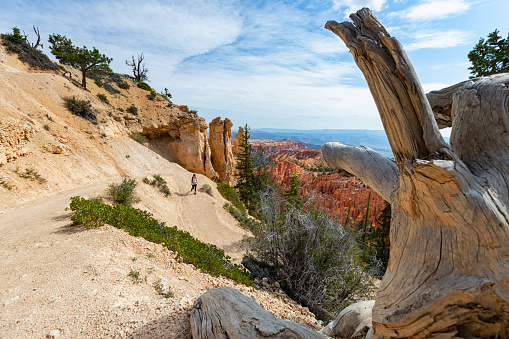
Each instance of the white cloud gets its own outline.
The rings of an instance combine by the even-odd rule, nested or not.
[[[414,51],[419,49],[430,48],[444,48],[453,47],[466,44],[470,42],[471,33],[457,30],[451,30],[447,31],[427,31],[415,33],[413,36],[415,41],[405,46],[406,51]]]
[[[344,13],[346,17],[360,9],[364,7],[368,7],[375,12],[381,11],[385,6],[386,0],[334,0],[334,9],[340,11],[345,7]]]
[[[450,16],[462,14],[468,11],[472,4],[465,0],[427,0],[400,13],[409,20],[414,21],[428,21],[448,18]]]

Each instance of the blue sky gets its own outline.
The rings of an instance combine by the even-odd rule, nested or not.
[[[54,33],[66,35],[77,46],[96,47],[103,53],[113,58],[112,67],[115,72],[131,74],[124,61],[139,53],[144,52],[150,85],[158,91],[168,88],[175,104],[185,104],[210,121],[217,116],[230,118],[236,126],[247,124],[253,128],[265,127],[303,129],[382,129],[382,125],[368,88],[350,53],[339,38],[323,28],[327,20],[346,21],[350,13],[365,6],[371,8],[390,34],[400,40],[407,52],[426,91],[442,88],[467,79],[469,75],[467,54],[480,38],[498,28],[505,38],[509,28],[509,0],[357,0],[287,1],[185,0],[181,1],[133,0],[112,1],[84,0],[0,0],[0,32],[10,32],[14,25],[28,33],[31,41],[35,41],[32,25],[38,26],[45,43],[43,52],[50,54],[47,41],[48,35]]]

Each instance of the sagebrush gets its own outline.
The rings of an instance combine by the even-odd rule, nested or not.
[[[126,206],[130,206],[140,201],[140,199],[136,196],[135,191],[137,184],[136,179],[127,178],[123,178],[121,183],[117,184],[114,183],[109,185],[108,193],[112,198],[115,204],[118,204]]]

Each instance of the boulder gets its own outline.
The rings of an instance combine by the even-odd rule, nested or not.
[[[209,142],[211,154],[212,165],[219,177],[220,182],[228,184],[232,184],[233,180],[234,164],[231,142],[232,135],[231,128],[233,125],[231,121],[227,118],[223,121],[219,116],[210,122],[209,127]]]
[[[335,320],[330,323],[319,332],[321,333],[334,338],[368,338],[372,337],[372,333],[371,329],[372,325],[372,309],[375,302],[373,299],[368,301],[362,301],[349,306],[342,310]]]

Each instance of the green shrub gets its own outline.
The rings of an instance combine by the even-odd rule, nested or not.
[[[293,204],[286,202],[275,194],[261,196],[260,200],[259,221],[251,230],[254,236],[251,242],[251,250],[256,260],[265,264],[272,278],[280,283],[283,290],[295,300],[306,305],[320,318],[325,319],[338,312],[345,307],[361,298],[371,297],[374,290],[374,277],[375,270],[366,268],[361,262],[362,246],[356,234],[344,228],[323,212],[312,208],[307,210],[299,209]]]
[[[132,114],[134,115],[138,115],[138,109],[134,104],[130,104],[132,105],[130,106],[126,109],[127,112]]]
[[[151,86],[144,82],[139,82],[137,85],[138,87],[147,91],[152,91],[153,89],[152,90]]]
[[[107,104],[110,104],[108,99],[106,95],[102,94],[97,94],[97,97],[103,102]]]
[[[210,195],[211,196],[213,196],[212,188],[207,184],[203,184],[201,188],[200,189],[201,192],[204,192]]]
[[[254,227],[256,222],[255,219],[248,217],[246,212],[243,212],[234,206],[231,205],[227,203],[222,207],[224,207],[240,224],[244,229],[250,230]]]
[[[73,114],[81,117],[97,125],[97,117],[93,111],[92,112],[92,107],[89,101],[81,100],[77,99],[73,96],[74,97],[67,97],[63,98],[66,104],[67,109]]]
[[[83,225],[89,227],[98,227],[108,224],[127,231],[131,236],[140,236],[149,241],[162,244],[170,250],[176,252],[183,261],[190,264],[213,276],[221,275],[243,284],[250,285],[249,273],[240,265],[232,263],[231,258],[225,255],[224,251],[211,244],[204,243],[194,238],[187,232],[179,230],[175,227],[166,227],[164,222],[159,222],[148,212],[128,206],[117,204],[111,206],[99,201],[90,201],[78,196],[71,198],[70,208],[73,212],[71,219],[74,225]]]
[[[135,203],[139,202],[140,200],[135,194],[135,190],[137,183],[135,179],[123,178],[121,184],[110,184],[108,191],[109,194],[112,198],[115,204],[118,204],[126,206],[130,206]]]
[[[14,53],[18,54],[18,59],[23,62],[28,64],[32,67],[34,67],[46,70],[51,70],[55,71],[59,69],[58,68],[55,63],[54,63],[41,51],[32,47],[26,42],[24,37],[20,34],[20,30],[16,27],[13,28],[13,33],[9,34],[1,34],[2,45],[6,46],[7,53]]]
[[[126,90],[130,88],[130,86],[126,81],[122,81],[117,84],[117,85],[119,88],[124,89]]]
[[[158,93],[154,91],[156,90],[151,89],[150,92],[151,93],[147,96],[149,100],[154,100],[156,98],[157,94]]]
[[[47,180],[40,175],[36,170],[30,168],[26,168],[24,172],[20,172],[19,169],[20,168],[16,168],[15,172],[22,178],[28,179],[32,181],[37,181],[42,184],[47,182]]]
[[[94,82],[98,87],[102,88],[103,86],[103,84],[101,80],[97,78],[95,80],[94,78]]]
[[[246,209],[239,196],[235,189],[227,184],[222,183],[218,183],[217,188],[220,193],[223,197],[229,201],[238,209],[245,214],[246,210]]]
[[[147,143],[147,138],[140,133],[137,133],[130,136],[130,137],[137,142],[143,145],[146,143]]]
[[[109,83],[105,83],[103,86],[103,88],[107,91],[112,94],[117,94],[121,92],[115,88],[110,84]]]
[[[167,183],[164,178],[163,178],[159,175],[157,174],[153,176],[154,180],[151,180],[147,177],[144,178],[143,181],[146,185],[147,184],[154,186],[157,186],[162,193],[167,197],[171,195],[171,192],[167,185]]]

